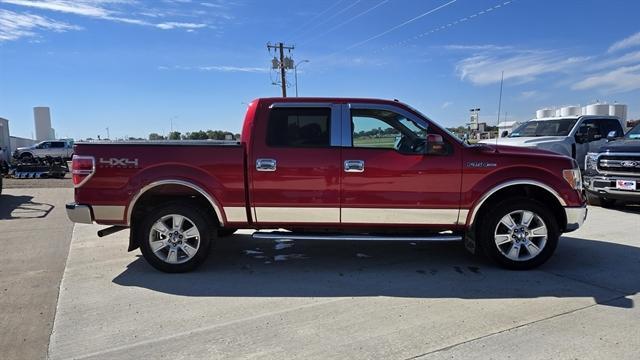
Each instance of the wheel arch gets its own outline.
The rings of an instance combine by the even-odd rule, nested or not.
[[[567,204],[560,194],[551,187],[539,181],[526,179],[508,181],[497,185],[492,188],[483,195],[472,208],[468,215],[466,223],[469,228],[475,227],[476,223],[491,205],[494,205],[503,200],[513,196],[523,195],[530,198],[536,199],[549,206],[558,220],[560,229],[565,229],[567,221],[566,215],[564,208]]]
[[[222,207],[215,197],[207,192],[200,186],[188,181],[176,179],[165,179],[152,182],[140,189],[132,198],[127,207],[127,225],[131,227],[128,252],[140,247],[137,241],[138,236],[137,219],[145,208],[151,208],[159,204],[182,198],[189,197],[191,201],[208,210],[213,210],[209,213],[214,223],[211,225],[223,226],[225,222],[224,212]]]

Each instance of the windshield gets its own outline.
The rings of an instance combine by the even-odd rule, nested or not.
[[[558,119],[556,120],[532,120],[525,123],[515,129],[509,137],[528,137],[551,136],[568,136],[578,119]]]
[[[630,139],[636,140],[640,140],[640,123],[633,128],[625,135],[625,139],[627,139],[632,140]]]

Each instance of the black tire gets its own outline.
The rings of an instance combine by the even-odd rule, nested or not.
[[[215,226],[202,209],[195,204],[172,202],[160,206],[149,212],[143,220],[141,225],[137,233],[139,237],[138,240],[142,253],[147,262],[155,268],[161,271],[169,273],[179,273],[191,271],[198,267],[208,256],[211,245],[215,240],[217,233]],[[177,260],[182,262],[170,263],[160,258],[160,256],[168,258],[169,245],[156,252],[152,251],[150,239],[151,236],[161,236],[155,233],[155,229],[152,234],[152,228],[156,222],[167,216],[176,214],[184,217],[196,227],[200,236],[197,237],[198,245],[195,255],[188,259],[189,254],[180,248],[175,248]],[[190,246],[195,247],[195,238],[187,240],[186,230],[191,228],[184,228],[184,240],[180,240],[180,244],[173,244],[176,246],[182,246],[183,242],[186,246],[190,241]],[[169,244],[169,237],[164,240]],[[182,259],[178,258],[182,255]]]
[[[616,202],[614,199],[610,199],[606,198],[596,195],[587,192],[587,201],[589,205],[598,206],[605,208],[613,207],[614,206]]]
[[[553,254],[557,246],[560,235],[558,222],[553,213],[548,207],[537,201],[520,197],[502,201],[491,208],[480,220],[478,232],[478,241],[484,254],[502,267],[514,270],[528,270],[539,266],[546,262]],[[520,260],[512,260],[503,253],[506,249],[518,244],[517,256],[524,254],[532,257],[532,254],[524,242],[518,243],[518,237],[511,239],[500,247],[495,243],[494,234],[502,218],[517,211],[528,211],[538,216],[532,220],[531,226],[537,226],[541,222],[546,226],[547,234],[546,241],[540,251],[533,257],[528,259],[524,257]],[[540,245],[543,238],[530,238],[536,246]],[[522,218],[516,219],[516,223],[522,223]],[[529,237],[528,227],[526,233]]]
[[[33,157],[33,155],[32,154],[27,152],[28,153],[23,153],[18,157],[22,160],[32,159]]]

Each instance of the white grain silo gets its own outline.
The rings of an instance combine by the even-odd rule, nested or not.
[[[561,115],[561,109],[559,108],[555,110],[555,115],[556,117],[560,117]]]
[[[621,104],[615,103],[609,106],[609,115],[618,117],[623,124],[627,121],[627,116],[628,108],[626,104]]]
[[[34,118],[36,137],[36,141],[51,140],[51,122],[50,111],[49,107],[34,107]]]
[[[560,116],[566,117],[569,116],[577,116],[582,115],[582,110],[580,106],[566,106],[561,108],[561,112]]]
[[[544,109],[540,109],[536,111],[536,118],[543,118],[554,117],[555,115],[555,109],[545,108]]]
[[[595,103],[586,106],[586,114],[584,115],[591,115],[608,116],[609,114],[609,105],[605,103]]]
[[[0,151],[0,164],[3,161],[9,161],[11,152],[10,143],[10,137],[9,124],[8,119],[0,118]]]

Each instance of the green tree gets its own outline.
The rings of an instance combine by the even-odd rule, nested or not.
[[[151,133],[148,138],[150,139],[148,140],[164,140],[165,138],[163,136],[156,133]]]
[[[170,132],[168,137],[170,141],[171,140],[180,140],[181,138],[181,133],[177,131],[172,131],[174,132]]]

